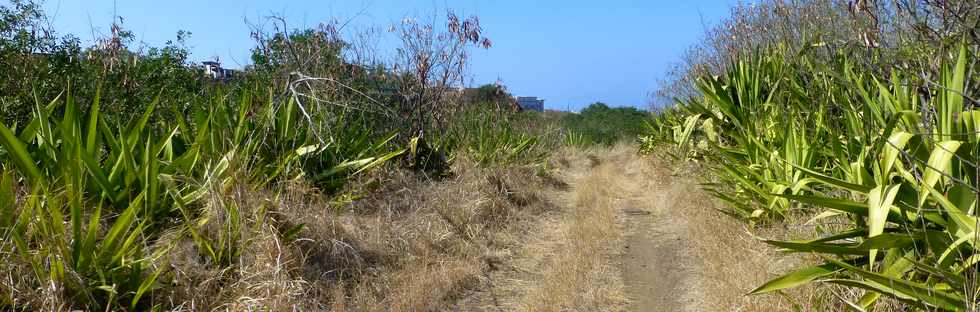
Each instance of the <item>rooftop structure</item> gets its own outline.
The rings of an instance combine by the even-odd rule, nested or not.
[[[531,110],[540,112],[544,112],[544,100],[536,97],[517,97],[517,103],[521,110]]]
[[[215,80],[220,80],[222,81],[230,79],[234,76],[235,70],[223,68],[221,67],[221,63],[217,61],[203,61],[202,64],[204,69],[205,75]]]

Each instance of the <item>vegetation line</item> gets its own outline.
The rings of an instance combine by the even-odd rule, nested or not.
[[[801,239],[765,241],[782,251],[817,255],[813,262],[758,286],[751,294],[773,293],[808,284],[838,284],[849,291],[826,299],[857,310],[908,309],[970,311],[977,309],[976,228],[978,137],[979,113],[972,100],[978,88],[974,63],[980,40],[969,30],[980,15],[980,5],[964,2],[899,1],[895,3],[815,1],[795,3],[768,0],[757,6],[738,7],[725,26],[714,31],[725,36],[710,37],[706,51],[684,74],[694,88],[679,90],[678,105],[659,111],[641,148],[651,153],[664,143],[672,146],[675,157],[704,163],[706,190],[730,205],[732,214],[762,228],[792,221],[802,212],[817,229]],[[938,11],[955,12],[956,20],[933,14]],[[752,29],[769,29],[754,36]]]

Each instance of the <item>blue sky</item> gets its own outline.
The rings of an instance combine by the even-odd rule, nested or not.
[[[491,49],[475,51],[471,61],[470,74],[473,86],[500,80],[516,95],[538,96],[545,99],[547,109],[576,110],[592,102],[601,101],[616,106],[629,105],[646,108],[649,94],[670,64],[678,59],[686,48],[701,38],[705,25],[712,25],[727,14],[730,6],[737,4],[736,0],[639,1],[617,0],[590,1],[486,0],[335,0],[245,1],[225,0],[202,1],[184,0],[157,1],[137,0],[114,1],[110,0],[47,0],[44,7],[59,33],[72,33],[85,40],[91,40],[93,32],[107,34],[114,12],[125,18],[124,27],[134,32],[138,40],[151,45],[160,45],[173,38],[178,30],[187,30],[193,34],[188,42],[195,61],[220,57],[225,66],[238,67],[248,62],[248,50],[252,45],[245,20],[258,21],[271,14],[286,15],[292,27],[312,26],[331,19],[352,20],[351,28],[388,25],[407,16],[424,16],[450,8],[462,15],[478,14],[487,36],[495,43]]]

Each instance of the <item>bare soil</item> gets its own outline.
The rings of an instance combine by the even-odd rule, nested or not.
[[[730,296],[739,294],[714,294],[705,297],[703,276],[704,268],[691,241],[691,215],[676,213],[682,209],[699,209],[689,205],[689,198],[701,196],[699,190],[679,181],[662,168],[652,164],[645,172],[626,172],[625,177],[651,179],[649,183],[640,183],[636,187],[625,188],[622,213],[626,225],[624,250],[620,267],[631,303],[629,311],[703,311],[718,304],[713,301],[719,297]]]
[[[691,168],[652,157],[631,155],[616,156],[609,165],[621,168],[612,180],[623,180],[615,184],[621,191],[617,197],[617,204],[621,209],[620,218],[624,224],[622,233],[625,242],[619,263],[630,304],[627,311],[770,311],[787,310],[791,308],[783,299],[773,296],[747,296],[746,294],[778,272],[782,272],[791,265],[754,235],[761,235],[758,229],[750,229],[746,223],[736,220],[722,212],[726,208],[701,189]]]
[[[675,224],[662,219],[654,220],[652,216],[632,215],[628,214],[640,228],[627,237],[621,268],[629,297],[633,299],[631,306],[632,311],[682,311],[689,300],[686,295],[690,290],[688,277],[693,270],[689,265],[691,261],[689,253],[685,251],[684,241],[679,235]]]

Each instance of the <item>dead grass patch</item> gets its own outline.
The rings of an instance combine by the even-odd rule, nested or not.
[[[185,230],[165,233],[149,248],[168,247],[170,251],[153,265],[165,267],[161,280],[168,283],[148,295],[155,306],[178,311],[432,311],[452,309],[457,301],[487,285],[486,278],[518,244],[530,221],[553,208],[542,192],[553,188],[554,182],[534,167],[482,169],[461,158],[454,167],[454,176],[436,182],[403,170],[380,171],[351,188],[365,189],[365,184],[379,186],[347,201],[321,195],[309,185],[291,182],[266,190],[234,182],[210,192],[210,198],[200,205],[199,234],[210,239],[236,237],[236,252],[229,263],[214,263]],[[35,298],[36,302],[18,302],[17,306],[54,311],[65,309],[64,296],[55,290],[4,288],[8,299]],[[0,273],[7,281],[0,284],[13,286],[20,271],[28,268],[9,264]],[[233,206],[238,214],[228,213]]]
[[[517,242],[519,247],[497,257],[493,265],[499,268],[484,278],[490,286],[466,298],[457,306],[455,310],[482,311],[619,311],[625,304],[622,281],[616,268],[610,261],[618,249],[619,241],[614,208],[612,204],[613,191],[603,179],[610,177],[612,172],[590,173],[592,166],[598,166],[601,160],[591,152],[567,150],[555,154],[552,161],[558,168],[562,181],[569,181],[567,188],[558,188],[543,195],[554,198],[560,208],[546,211]],[[595,183],[581,184],[583,179],[594,179]]]

